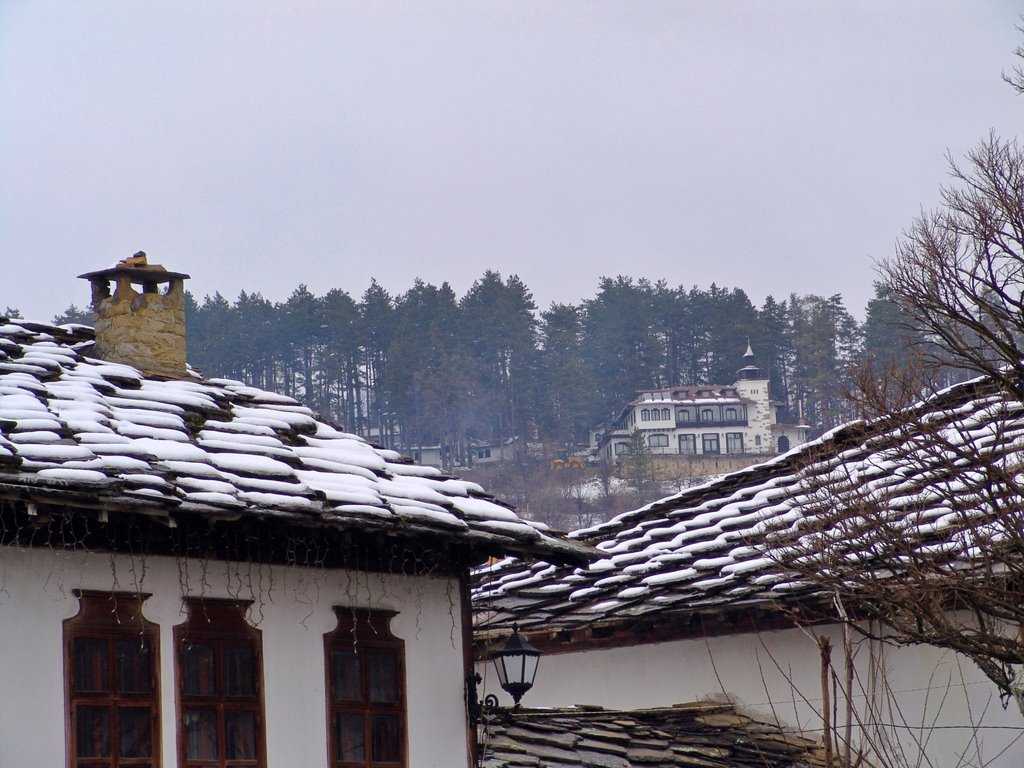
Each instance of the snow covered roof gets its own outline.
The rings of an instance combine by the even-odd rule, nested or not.
[[[1011,486],[1024,464],[1024,404],[1007,399],[981,380],[952,387],[908,411],[914,418],[851,423],[763,464],[753,466],[622,515],[606,523],[569,534],[605,554],[587,567],[568,568],[540,563],[529,565],[512,559],[478,570],[473,594],[480,636],[506,633],[513,622],[528,632],[584,631],[594,638],[615,636],[615,628],[633,623],[649,634],[661,631],[668,615],[677,628],[688,621],[698,633],[708,617],[719,617],[724,624],[746,615],[779,616],[779,604],[793,608],[820,594],[788,566],[796,555],[809,563],[826,550],[882,574],[900,570],[885,537],[900,536],[914,556],[941,558],[959,568],[976,556],[980,536],[991,545],[1012,534],[993,524],[993,507],[1001,506],[1016,490]],[[885,526],[863,516],[866,509],[884,509]],[[1019,509],[1019,495],[1009,500]]]
[[[701,702],[666,708],[626,711],[607,710],[596,707],[579,707],[564,709],[523,709],[514,711],[508,719],[489,726],[483,761],[484,768],[521,768],[543,766],[563,768],[677,768],[684,766],[711,768],[784,768],[825,766],[824,751],[820,743],[785,731],[777,725],[761,722],[739,713],[729,704]]]
[[[32,503],[143,513],[172,520],[182,513],[217,519],[274,519],[286,525],[382,532],[410,538],[425,535],[473,547],[483,556],[497,552],[546,557],[559,561],[584,562],[586,549],[525,520],[475,484],[444,475],[436,469],[413,464],[395,452],[378,448],[321,421],[295,400],[229,380],[195,377],[178,380],[147,377],[131,366],[87,358],[93,339],[92,330],[83,326],[52,326],[0,318],[0,498]]]

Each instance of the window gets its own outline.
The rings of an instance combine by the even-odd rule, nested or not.
[[[730,454],[739,454],[743,453],[743,433],[726,433],[726,452]]]
[[[641,412],[641,421],[646,421],[650,420],[650,409],[643,409]]]
[[[682,408],[678,409],[676,414],[677,422],[689,422],[691,419],[691,413],[689,410]]]
[[[130,766],[159,766],[159,740],[158,627],[142,616],[142,603],[149,595],[75,590],[80,602],[79,614],[64,622],[65,668],[69,768],[118,768]]]
[[[174,628],[178,682],[178,698],[180,711],[179,758],[182,768],[203,766],[213,768],[261,768],[266,765],[263,719],[262,688],[261,633],[246,622],[245,614],[249,601],[186,598],[185,602],[188,614],[187,620]]]
[[[485,448],[481,449],[478,449],[477,456],[478,459],[485,459],[491,457],[491,453],[490,448]]]
[[[700,414],[701,420],[709,422],[714,421],[714,413],[712,409],[708,408],[709,409],[702,409]]]
[[[661,411],[661,419],[666,421],[671,419],[671,410],[668,408],[663,408]]]
[[[648,443],[651,448],[657,448],[668,447],[669,439],[667,434],[652,434],[648,436]]]
[[[731,407],[725,409],[725,420],[734,421],[738,419],[737,413],[737,409]]]
[[[790,442],[788,437],[784,436],[780,436],[778,439],[778,451],[781,453],[788,451],[790,448]]]
[[[761,436],[759,435],[755,435],[755,445],[756,447],[760,447],[762,443],[761,440]]]
[[[696,454],[696,436],[692,434],[679,435],[679,454]]]
[[[406,734],[404,642],[391,634],[390,621],[396,612],[390,611],[335,607],[339,626],[324,637],[327,673],[327,700],[330,766],[337,768],[401,767],[406,765]]]
[[[622,442],[618,442],[614,444],[614,452],[616,456],[621,456],[626,455],[629,451],[629,443]]]
[[[702,452],[706,454],[719,454],[720,452],[719,436],[716,434],[710,434],[708,435],[703,435],[702,444]]]

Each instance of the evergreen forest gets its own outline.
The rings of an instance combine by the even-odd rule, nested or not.
[[[741,288],[687,287],[623,276],[601,278],[595,295],[577,304],[555,304],[539,310],[522,280],[488,270],[460,297],[446,284],[434,285],[418,280],[406,292],[393,296],[374,281],[358,299],[337,288],[318,295],[300,284],[283,303],[244,290],[233,302],[217,293],[199,300],[186,296],[189,363],[207,376],[232,378],[293,396],[344,429],[411,454],[416,446],[446,446],[445,467],[473,465],[473,445],[494,445],[519,435],[552,451],[574,451],[587,443],[589,429],[619,413],[637,389],[689,384],[732,384],[749,341],[759,366],[770,375],[772,396],[784,405],[784,420],[804,418],[816,434],[859,415],[846,395],[858,370],[902,365],[924,339],[904,322],[899,309],[878,286],[859,324],[839,296],[792,295],[780,300],[769,296],[758,308]],[[91,322],[89,314],[72,305],[55,322]]]

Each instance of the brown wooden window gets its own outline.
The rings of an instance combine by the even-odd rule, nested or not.
[[[329,755],[331,768],[393,768],[407,766],[404,642],[391,634],[390,621],[396,612],[335,607],[339,625],[334,631],[325,635]]]
[[[174,628],[178,685],[179,728],[178,735],[179,763],[182,768],[210,767],[215,768],[262,768],[266,765],[262,690],[263,686],[261,633],[246,622],[245,613],[249,603],[244,601],[204,599],[186,599],[188,619]]]
[[[71,768],[126,768],[130,766],[156,768],[160,765],[158,652],[159,648],[158,626],[143,618],[142,605],[148,594],[80,591],[76,590],[80,605],[78,614],[64,622],[65,670],[67,717],[67,765]]]

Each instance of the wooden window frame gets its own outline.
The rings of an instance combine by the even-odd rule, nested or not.
[[[390,624],[397,611],[334,606],[338,626],[324,635],[324,655],[328,750],[328,765],[332,768],[408,768],[408,728],[404,641],[392,634]],[[369,673],[365,658],[373,652],[390,654],[395,658],[396,701],[389,703],[368,701]],[[360,681],[362,701],[345,701],[334,697],[333,651],[357,651],[360,659]],[[364,756],[361,761],[336,759],[338,752],[334,725],[336,715],[360,715],[364,717]],[[374,761],[371,752],[371,718],[375,715],[396,716],[399,720],[398,761]]]
[[[75,589],[72,593],[79,601],[79,613],[63,622],[65,698],[66,764],[68,768],[102,765],[111,768],[129,768],[136,765],[157,768],[161,765],[159,626],[143,617],[143,604],[150,594]],[[124,692],[120,690],[116,653],[116,642],[136,639],[147,642],[150,648],[149,669],[149,692]],[[78,708],[83,706],[110,707],[113,711],[108,727],[109,757],[78,756]],[[76,667],[75,642],[82,639],[106,641],[106,671],[108,691],[76,691]],[[117,754],[120,740],[119,723],[123,709],[149,707],[150,731],[150,755],[145,757],[122,757]]]
[[[182,768],[250,768],[267,768],[263,667],[262,632],[248,624],[245,616],[253,601],[209,598],[185,598],[186,620],[173,628],[176,672],[178,765]],[[213,710],[216,714],[217,757],[213,759],[187,758],[186,718],[189,708],[199,710]],[[249,646],[253,652],[255,693],[251,695],[227,695],[224,690],[224,650],[224,646]],[[193,643],[212,646],[215,692],[210,695],[191,694],[185,692],[185,647]],[[254,713],[255,755],[251,758],[227,758],[225,712],[245,711]]]

